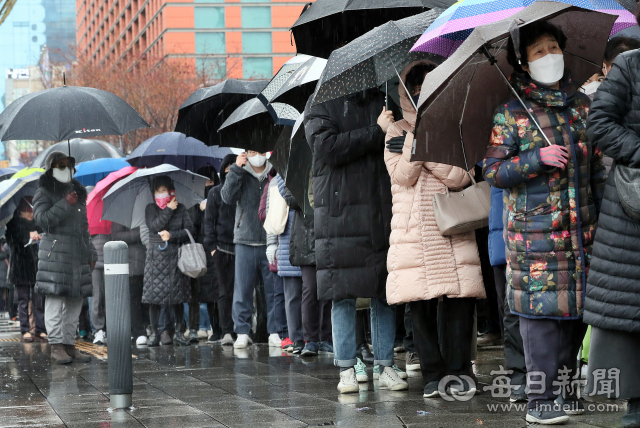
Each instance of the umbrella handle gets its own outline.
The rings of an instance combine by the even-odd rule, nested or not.
[[[159,250],[164,251],[168,246],[168,241],[165,241],[164,246],[165,247],[160,246],[160,245],[158,246]]]

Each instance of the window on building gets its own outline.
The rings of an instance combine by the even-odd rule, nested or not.
[[[209,79],[223,79],[226,75],[226,58],[197,58],[196,61],[197,72],[205,75]]]
[[[269,32],[242,32],[242,53],[272,53],[272,34]]]
[[[271,7],[261,7],[242,7],[241,12],[241,19],[243,28],[267,28],[271,27]]]
[[[225,28],[225,20],[224,7],[195,7],[194,15],[195,25],[195,29]]]
[[[244,57],[243,60],[243,78],[248,79],[260,79],[271,78],[273,74],[273,61],[271,57],[264,58],[248,57]]]
[[[211,54],[226,53],[225,33],[222,32],[218,33],[208,33],[196,32],[195,37],[196,53]]]

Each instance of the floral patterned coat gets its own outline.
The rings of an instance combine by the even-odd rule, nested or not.
[[[507,260],[508,303],[512,312],[529,318],[576,319],[582,316],[586,281],[600,204],[604,190],[605,174],[601,151],[587,139],[586,120],[589,110],[590,98],[574,89],[569,73],[565,73],[560,90],[554,90],[537,85],[522,75],[512,75],[512,84],[535,117],[552,144],[564,145],[571,155],[565,170],[548,167],[541,162],[540,149],[546,146],[546,142],[519,102],[515,99],[499,107],[495,114],[491,140],[484,162],[484,176],[492,186],[505,189],[503,218]]]

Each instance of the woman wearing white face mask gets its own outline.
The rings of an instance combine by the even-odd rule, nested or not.
[[[75,159],[57,151],[50,153],[46,160],[46,171],[40,178],[38,190],[33,200],[33,214],[35,222],[43,231],[38,253],[38,271],[36,275],[35,293],[46,295],[45,308],[45,323],[51,348],[51,360],[58,364],[66,364],[73,361],[82,362],[90,361],[90,357],[82,354],[75,348],[75,336],[84,297],[92,296],[92,278],[91,273],[98,259],[96,250],[89,236],[86,206],[87,192],[80,182],[73,179]]]
[[[545,378],[531,378],[540,382],[530,385],[527,421],[545,424],[564,423],[572,415],[584,412],[584,407],[575,395],[557,396],[554,384],[564,366],[574,370],[577,354],[587,326],[582,323],[584,294],[586,279],[604,187],[605,176],[601,151],[588,140],[586,133],[586,120],[590,103],[588,96],[576,90],[569,71],[565,70],[563,51],[567,38],[559,28],[543,21],[521,27],[519,50],[509,41],[507,60],[516,69],[510,80],[526,106],[527,110],[514,98],[497,109],[490,143],[484,162],[484,176],[492,186],[504,189],[506,258],[507,262],[506,280],[509,310],[518,315],[528,373],[543,373]],[[564,403],[562,407],[554,407],[554,400]],[[541,134],[541,129],[550,141],[550,146]],[[535,117],[534,123],[527,112]]]

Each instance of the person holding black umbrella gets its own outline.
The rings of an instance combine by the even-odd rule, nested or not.
[[[510,65],[515,69],[510,81],[527,109],[515,98],[496,109],[490,143],[484,162],[484,177],[493,186],[505,190],[505,231],[509,309],[520,316],[520,331],[523,339],[529,386],[527,421],[546,424],[565,423],[570,415],[583,413],[585,408],[573,392],[563,389],[558,396],[555,382],[564,374],[573,377],[576,367],[576,358],[587,327],[582,322],[584,293],[604,187],[605,173],[601,150],[587,138],[586,121],[590,103],[589,96],[575,90],[570,71],[564,69],[564,54],[567,38],[561,29],[546,21],[537,21],[519,28],[519,46],[514,46],[513,38],[509,38],[507,57]]]
[[[67,364],[73,361],[82,362],[90,362],[90,357],[82,354],[75,348],[75,337],[83,301],[83,297],[92,296],[92,280],[91,273],[98,259],[96,250],[89,236],[86,206],[87,194],[86,189],[78,181],[73,179],[75,160],[64,153],[56,151],[49,154],[46,161],[46,170],[39,180],[40,186],[33,199],[34,223],[43,230],[39,247],[35,291],[46,296],[45,307],[45,323],[51,348],[52,363]]]
[[[636,49],[620,54],[608,64],[606,54],[604,68],[607,76],[596,92],[587,125],[588,136],[614,163],[606,183],[586,291],[584,322],[591,325],[591,332],[586,393],[628,400],[626,413],[622,419],[622,428],[640,428],[640,389],[637,359],[640,352],[640,269],[638,265],[640,236],[640,218],[629,204],[637,206],[638,196],[630,197],[628,179],[621,179],[629,174],[635,178],[640,167],[640,129],[638,101],[640,78],[637,71],[640,66],[640,50]],[[617,370],[619,382],[614,382],[615,387],[607,393],[602,384],[615,376]]]
[[[220,345],[234,345],[232,309],[234,287],[235,265],[234,225],[236,208],[236,204],[227,204],[222,200],[221,191],[230,168],[236,161],[237,155],[229,154],[223,159],[220,169],[220,184],[213,187],[207,195],[204,224],[205,234],[204,243],[207,253],[211,255],[217,275],[216,289],[217,317],[220,328]],[[209,317],[213,317],[214,305],[208,304]]]
[[[359,387],[354,367],[356,363],[356,298],[371,298],[371,324],[375,359],[374,364],[378,366],[379,384],[391,390],[406,390],[408,385],[393,368],[396,315],[396,308],[386,302],[387,257],[392,213],[391,183],[383,158],[385,133],[394,121],[393,112],[385,108],[385,96],[375,88],[360,93],[313,105],[313,100],[304,121],[306,137],[313,150],[313,181],[316,265],[319,300],[333,300],[332,319],[334,354],[334,364],[340,368],[340,381],[337,388],[342,393],[358,393]]]
[[[45,341],[47,337],[44,318],[44,296],[34,292],[38,260],[38,244],[42,230],[34,223],[32,197],[23,197],[20,202],[11,221],[7,225],[6,236],[10,251],[9,282],[15,285],[18,296],[18,307],[22,337],[24,342]],[[35,334],[33,337],[30,332],[31,328],[29,320],[29,301],[32,302],[33,313],[35,324]]]

